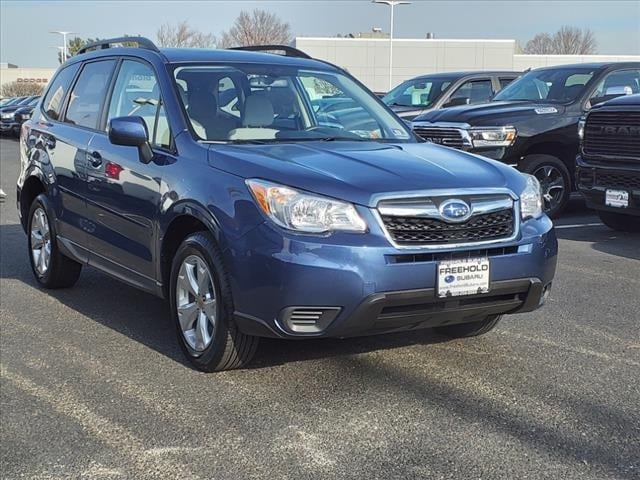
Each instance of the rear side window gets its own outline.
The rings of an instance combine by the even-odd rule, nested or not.
[[[99,123],[100,115],[108,86],[115,63],[115,60],[106,60],[86,64],[82,70],[77,81],[72,90],[65,118],[65,122],[93,129],[97,128]]]
[[[450,100],[458,98],[469,98],[469,104],[474,104],[487,102],[493,95],[491,80],[487,79],[485,80],[472,80],[464,83],[451,95]]]
[[[63,102],[70,87],[72,81],[79,67],[79,64],[73,64],[66,67],[59,72],[54,79],[51,84],[43,101],[42,108],[46,115],[53,120],[59,120],[60,115]]]

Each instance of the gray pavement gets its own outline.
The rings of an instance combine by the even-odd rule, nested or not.
[[[303,342],[263,341],[253,364],[245,370],[203,375],[184,364],[163,301],[137,291],[91,269],[85,269],[74,289],[46,292],[37,288],[29,269],[25,239],[15,211],[15,181],[18,168],[17,141],[5,137],[0,140],[0,184],[9,197],[0,206],[0,291],[1,435],[0,470],[2,478],[59,478],[304,479],[308,478],[393,479],[640,479],[640,236],[611,232],[576,199],[567,215],[559,221],[560,264],[549,304],[539,312],[507,317],[495,331],[481,338],[449,342],[430,331],[343,340],[320,340]]]

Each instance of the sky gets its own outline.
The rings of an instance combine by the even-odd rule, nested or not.
[[[197,30],[217,35],[229,28],[241,10],[263,9],[274,13],[290,24],[293,36],[323,36],[370,31],[373,26],[389,30],[389,7],[373,4],[368,0],[259,0],[162,1],[142,0],[138,1],[0,0],[0,61],[27,67],[57,67],[57,46],[62,45],[61,36],[48,33],[53,30],[74,31],[81,37],[116,37],[125,34],[146,36],[155,41],[157,29],[164,23],[173,24],[185,20]],[[413,0],[412,4],[396,7],[394,38],[424,38],[427,32],[433,32],[437,38],[480,38],[515,39],[523,45],[538,32],[554,32],[564,24],[593,30],[598,42],[598,54],[640,55],[640,0]]]

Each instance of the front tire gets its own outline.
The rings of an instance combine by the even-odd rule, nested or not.
[[[565,164],[559,159],[553,156],[544,154],[533,154],[525,157],[521,165],[521,170],[536,177],[541,185],[543,200],[543,208],[546,214],[551,218],[557,218],[566,207],[570,199],[572,182],[570,174]]]
[[[610,228],[617,231],[637,233],[640,232],[640,217],[624,214],[605,211],[598,211],[598,215],[604,224]]]
[[[254,356],[258,343],[258,337],[246,335],[239,331],[233,319],[234,308],[231,291],[219,248],[209,232],[196,232],[185,239],[178,249],[172,263],[170,287],[170,304],[176,327],[179,344],[189,360],[197,369],[208,372],[228,370],[245,366]]]
[[[82,268],[81,264],[63,255],[57,245],[55,225],[51,212],[53,211],[45,194],[40,194],[32,203],[29,211],[27,228],[29,257],[32,271],[39,285],[47,289],[66,288],[71,287],[77,282]]]
[[[469,323],[457,324],[439,327],[436,327],[434,330],[439,333],[450,338],[464,338],[477,336],[485,334],[492,330],[498,324],[502,317],[501,315],[492,315],[483,320]]]

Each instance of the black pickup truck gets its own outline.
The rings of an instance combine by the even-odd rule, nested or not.
[[[413,122],[414,132],[428,141],[473,152],[504,162],[536,176],[542,185],[545,210],[550,217],[557,217],[565,207],[574,188],[575,159],[579,148],[578,127],[579,119],[595,105],[619,96],[640,93],[640,62],[626,62],[622,63],[594,63],[546,67],[530,71],[501,90],[489,103],[457,107],[428,112],[415,118]]]
[[[580,152],[576,161],[576,182],[579,190],[584,196],[588,206],[595,209],[604,223],[612,229],[623,231],[640,232],[640,95],[631,95],[614,99],[593,108],[580,123],[579,134],[582,139]]]

